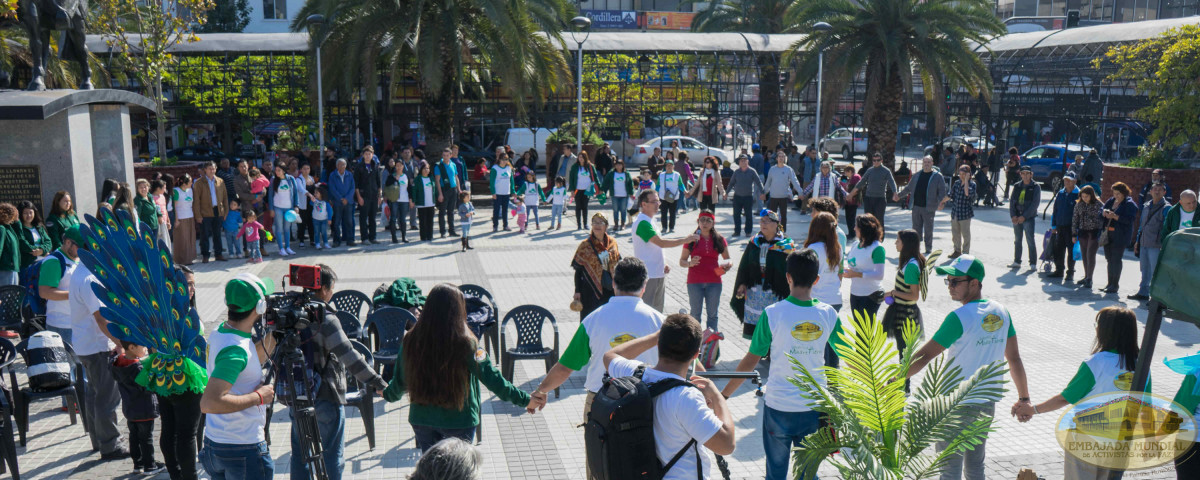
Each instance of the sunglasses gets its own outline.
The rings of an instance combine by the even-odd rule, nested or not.
[[[953,279],[948,277],[944,280],[946,285],[950,286],[952,288],[956,287],[958,283],[969,282],[971,279]]]

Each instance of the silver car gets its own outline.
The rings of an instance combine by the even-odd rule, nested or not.
[[[845,127],[838,128],[827,134],[818,144],[818,150],[823,150],[832,153],[840,153],[844,161],[852,161],[854,155],[860,153],[865,155],[867,151],[867,129],[859,127]]]
[[[653,154],[654,148],[660,148],[663,154],[672,150],[673,146],[677,143],[680,149],[687,153],[690,161],[696,164],[700,163],[705,156],[714,156],[722,163],[730,160],[730,155],[720,148],[707,146],[693,137],[675,135],[658,137],[635,147],[628,167],[632,168],[638,166],[645,165],[648,158]]]

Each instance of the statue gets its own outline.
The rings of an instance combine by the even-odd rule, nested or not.
[[[81,75],[79,89],[90,90],[94,88],[91,79],[91,72],[88,60],[85,36],[88,11],[86,0],[18,0],[17,14],[18,20],[25,29],[29,39],[32,75],[27,90],[34,91],[45,90],[46,63],[49,59],[51,30],[59,30],[64,32],[59,49],[61,59],[79,62]]]

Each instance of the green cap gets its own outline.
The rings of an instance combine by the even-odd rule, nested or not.
[[[240,273],[225,285],[225,302],[234,312],[247,312],[256,310],[258,303],[274,292],[273,284],[270,279],[262,279],[250,273]]]
[[[941,275],[960,276],[967,276],[978,280],[982,282],[985,276],[985,270],[982,262],[971,255],[965,254],[957,258],[950,265],[936,268],[937,273]]]
[[[73,224],[64,231],[63,239],[69,239],[78,246],[82,247],[86,249],[87,245],[84,241],[80,226],[79,224]]]

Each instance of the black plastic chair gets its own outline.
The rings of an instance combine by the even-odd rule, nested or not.
[[[335,315],[339,321],[342,329],[348,338],[353,339],[359,339],[362,334],[362,328],[359,319],[350,313],[339,310],[335,312]]]
[[[377,392],[374,387],[363,384],[353,377],[348,375],[346,398],[345,406],[357,408],[362,417],[370,451],[375,448],[375,420],[374,399]],[[354,348],[365,360],[370,365],[373,361],[373,355],[368,347],[357,341],[351,341]]]
[[[0,328],[7,329],[17,330],[21,328],[24,321],[24,317],[22,313],[22,308],[26,292],[25,287],[14,285],[0,286]]]
[[[485,349],[493,354],[493,358],[500,358],[499,331],[499,318],[498,314],[499,310],[492,294],[481,286],[470,284],[463,284],[458,287],[461,292],[479,297],[486,298],[490,304],[492,309],[492,326],[485,331],[483,337]]]
[[[513,382],[515,362],[519,360],[533,360],[540,359],[544,361],[547,373],[559,358],[559,331],[554,317],[549,311],[542,307],[534,305],[523,305],[515,308],[507,313],[499,328],[500,332],[500,343],[504,353],[502,360],[502,374],[508,381]],[[512,348],[507,348],[506,334],[505,327],[510,320],[514,322],[517,329],[517,339],[516,346]],[[548,320],[553,328],[553,349],[543,346],[542,337],[543,324]],[[559,398],[559,388],[555,388],[555,397]]]
[[[62,343],[68,354],[68,361],[75,365],[74,373],[68,386],[46,391],[34,391],[31,387],[17,388],[17,379],[15,370],[8,361],[7,367],[10,379],[10,384],[14,392],[14,411],[20,439],[20,446],[26,446],[27,441],[26,437],[29,429],[29,407],[32,401],[66,397],[71,424],[77,424],[77,415],[84,416],[87,407],[84,403],[85,384],[80,377],[83,373],[83,366],[68,342]],[[15,347],[7,341],[0,343],[0,352],[14,347],[15,354],[19,354],[23,357],[29,340],[25,339]],[[83,421],[83,427],[87,432],[87,424]],[[0,353],[0,358],[8,354]]]
[[[364,326],[365,336],[373,350],[373,363],[378,371],[381,365],[388,367],[394,365],[405,333],[417,321],[415,316],[407,310],[395,307],[383,307],[374,311],[368,318]]]
[[[13,435],[13,422],[15,413],[12,398],[5,392],[0,392],[0,475],[11,469],[12,480],[19,480],[20,476],[16,448]],[[16,359],[16,350],[10,341],[4,340],[0,345],[0,370],[11,368]]]
[[[347,312],[360,319],[368,317],[376,309],[367,295],[359,291],[353,290],[344,290],[334,293],[329,302],[332,305],[339,311]],[[365,306],[366,313],[362,312]]]

